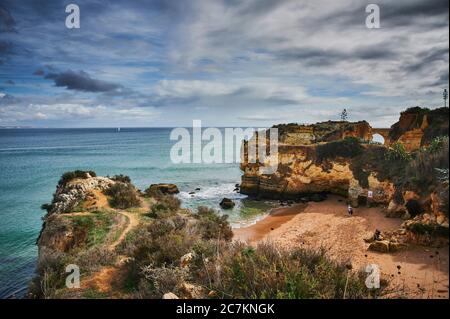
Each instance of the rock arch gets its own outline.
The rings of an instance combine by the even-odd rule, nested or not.
[[[384,139],[384,144],[385,146],[389,146],[390,145],[390,141],[389,136],[390,128],[372,128],[372,135],[377,134],[381,135]]]

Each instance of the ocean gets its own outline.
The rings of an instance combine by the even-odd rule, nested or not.
[[[30,280],[34,275],[37,253],[36,240],[42,225],[42,218],[46,213],[39,208],[44,203],[50,203],[59,178],[64,172],[78,169],[91,170],[102,176],[120,174],[128,175],[139,189],[146,189],[150,184],[164,182],[177,184],[181,191],[179,195],[184,207],[195,209],[198,205],[205,205],[217,209],[220,214],[229,214],[229,219],[234,228],[253,223],[266,214],[274,204],[270,202],[253,201],[234,191],[235,184],[240,183],[241,173],[238,163],[226,164],[174,164],[170,159],[170,150],[176,142],[170,140],[171,128],[122,128],[119,133],[118,128],[101,128],[97,129],[0,129],[0,298],[21,297],[25,294]],[[219,202],[224,196],[234,199],[237,204],[233,210],[224,211],[220,209]],[[194,194],[188,194],[197,188],[201,189]]]

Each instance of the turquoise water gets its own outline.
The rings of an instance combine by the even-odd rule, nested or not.
[[[96,171],[98,175],[126,174],[130,176],[133,182],[138,188],[145,189],[151,183],[165,182],[176,183],[182,191],[179,195],[185,207],[194,208],[199,205],[207,205],[220,211],[219,202],[224,197],[234,198],[238,205],[231,211],[226,211],[234,227],[253,222],[269,209],[270,203],[254,202],[233,191],[235,184],[240,182],[241,173],[238,164],[173,164],[170,160],[170,150],[175,142],[169,139],[171,129],[163,128],[133,129],[122,128],[120,132],[115,129],[104,129],[0,129],[0,298],[5,298],[13,294],[20,296],[24,294],[29,280],[33,277],[37,252],[35,242],[42,225],[41,217],[46,213],[40,209],[41,204],[50,202],[58,179],[64,172],[77,169]],[[197,188],[201,189],[194,195],[189,195]]]

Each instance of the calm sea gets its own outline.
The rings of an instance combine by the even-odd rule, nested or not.
[[[173,164],[170,159],[170,149],[176,142],[169,139],[171,128],[122,128],[119,133],[117,128],[103,129],[0,129],[0,299],[14,296],[21,297],[26,291],[28,283],[34,274],[37,251],[35,242],[42,225],[42,216],[46,213],[40,209],[41,204],[50,202],[58,179],[64,172],[79,169],[96,171],[98,175],[124,174],[130,176],[133,182],[138,188],[145,189],[150,183],[168,182],[177,184],[181,191],[179,195],[185,207],[194,208],[199,205],[205,205],[215,208],[222,213],[218,204],[223,197],[235,198],[237,205],[232,211],[227,211],[233,226],[238,227],[255,221],[268,211],[271,204],[267,202],[254,202],[233,191],[235,184],[240,182],[241,173],[238,164]],[[188,194],[197,188],[201,188],[194,195]]]

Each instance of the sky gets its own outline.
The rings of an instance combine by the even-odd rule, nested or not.
[[[310,123],[339,119],[340,112],[345,108],[351,121],[366,120],[374,127],[389,127],[397,120],[402,110],[417,105],[432,108],[443,106],[442,92],[449,84],[449,21],[448,0],[412,0],[376,1],[380,9],[380,29],[366,28],[366,6],[374,1],[291,0],[193,0],[119,1],[81,0],[62,1],[0,0],[0,126],[67,127],[165,127],[192,126],[192,120],[201,120],[203,126],[235,127],[265,127],[280,123]],[[66,6],[72,2],[80,7],[80,29],[70,29],[65,26]]]

